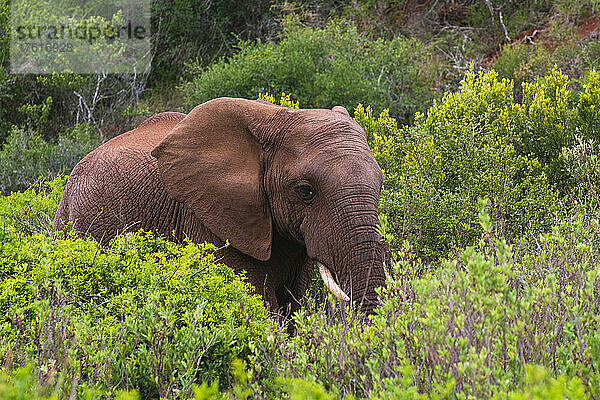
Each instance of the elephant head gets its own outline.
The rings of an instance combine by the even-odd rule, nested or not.
[[[161,181],[171,196],[189,207],[197,218],[214,234],[248,256],[264,261],[271,257],[274,233],[305,247],[307,256],[315,261],[326,284],[337,297],[354,301],[363,311],[370,312],[376,304],[375,288],[384,283],[383,254],[378,231],[378,202],[382,179],[382,173],[368,146],[365,133],[344,108],[297,110],[252,100],[221,98],[199,105],[177,124],[152,152],[157,161]]]

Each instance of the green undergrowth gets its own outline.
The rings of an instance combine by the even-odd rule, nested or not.
[[[106,247],[101,247],[94,239],[69,236],[54,238],[48,234],[48,223],[56,208],[65,181],[60,179],[46,196],[32,191],[0,198],[0,358],[4,367],[10,369],[32,364],[41,386],[55,388],[61,398],[72,391],[84,395],[102,396],[114,394],[116,390],[137,389],[143,398],[171,397],[189,394],[194,383],[215,382],[227,387],[231,378],[230,365],[234,359],[248,357],[252,341],[259,340],[267,324],[267,313],[260,298],[248,294],[248,284],[228,267],[217,263],[211,245],[186,243],[177,244],[148,233],[128,233],[117,237]]]
[[[392,257],[390,276],[380,293],[382,303],[367,323],[330,299],[331,304],[308,303],[294,318],[298,331],[295,337],[287,338],[283,332],[274,332],[260,343],[254,354],[253,367],[243,387],[250,391],[253,398],[270,398],[268,394],[280,387],[265,384],[283,378],[296,389],[320,393],[305,398],[446,399],[488,398],[501,399],[575,399],[598,398],[600,358],[600,307],[598,265],[600,258],[600,224],[597,218],[585,213],[579,213],[557,223],[551,231],[537,236],[524,238],[511,246],[492,235],[488,203],[480,200],[478,221],[484,233],[474,246],[466,247],[457,258],[444,260],[437,269],[427,271],[408,243]]]
[[[289,337],[285,327],[269,319],[260,299],[247,294],[248,285],[227,267],[215,263],[212,245],[170,242],[149,233],[130,233],[118,237],[104,249],[91,239],[69,236],[54,238],[28,223],[32,216],[53,212],[65,179],[42,192],[31,191],[0,198],[0,397],[20,399],[81,398],[149,399],[154,398],[237,399],[436,398],[560,399],[598,398],[600,383],[600,307],[598,265],[600,258],[600,222],[588,208],[556,220],[548,233],[525,235],[511,245],[494,235],[490,202],[479,200],[477,221],[483,233],[475,243],[434,268],[428,268],[406,241],[388,262],[390,277],[380,292],[381,304],[368,320],[330,298],[324,303],[308,297],[304,308],[293,317],[297,334]]]
[[[307,28],[295,21],[285,25],[279,42],[241,42],[239,52],[206,67],[192,63],[193,80],[181,85],[186,110],[214,98],[223,96],[253,98],[266,93],[292,93],[302,106],[308,108],[330,108],[336,105],[342,105],[351,109],[361,102],[366,102],[379,111],[389,107],[391,113],[405,123],[409,121],[417,110],[422,110],[430,104],[435,92],[430,86],[429,70],[422,67],[426,59],[424,46],[415,40],[399,37],[392,40],[373,40],[361,33],[350,23],[332,20],[323,28]]]

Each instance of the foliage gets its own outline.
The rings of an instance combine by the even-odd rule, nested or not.
[[[444,260],[438,269],[426,271],[408,243],[391,259],[391,275],[381,293],[381,304],[368,323],[329,296],[328,305],[309,302],[294,318],[298,333],[290,338],[283,327],[269,324],[260,300],[246,296],[246,286],[225,267],[214,265],[209,246],[169,243],[150,234],[126,234],[104,250],[91,240],[71,237],[55,239],[14,229],[19,205],[5,199],[0,202],[2,287],[0,291],[0,361],[13,372],[0,376],[0,392],[16,398],[49,398],[76,392],[79,397],[138,398],[138,393],[119,390],[138,388],[140,397],[193,397],[197,399],[260,398],[408,398],[595,398],[600,384],[598,273],[595,268],[600,258],[600,224],[596,217],[583,213],[556,221],[552,231],[538,236],[527,235],[511,247],[493,235],[488,203],[479,201],[478,221],[484,232],[479,241],[455,259]],[[61,192],[62,182],[56,182],[54,191],[43,196],[28,191],[29,203],[47,207]],[[200,363],[192,362],[199,351],[203,352]],[[198,372],[193,378],[187,374],[190,366]],[[220,384],[199,383],[212,381],[220,375]]]
[[[20,368],[9,374],[5,372],[0,372],[0,398],[7,400],[59,400],[59,395],[49,387],[40,387],[37,383],[36,375],[34,375],[32,365]],[[116,391],[114,398],[116,400],[136,400],[140,398],[136,390],[130,391]],[[81,398],[89,399],[96,398],[101,394],[96,391],[85,388],[82,392]]]
[[[600,47],[586,24],[596,22],[599,1],[552,0],[544,1],[372,1],[228,2],[153,1],[154,60],[150,92],[146,92],[146,76],[57,74],[47,75],[14,75],[9,73],[9,1],[0,0],[0,189],[3,193],[35,187],[0,198],[0,398],[193,398],[197,399],[268,398],[412,398],[598,398],[600,394],[599,280],[597,270],[600,255],[599,190],[600,75],[597,71]],[[271,93],[285,93],[277,103],[291,108],[346,106],[365,130],[373,153],[385,174],[379,218],[391,276],[381,291],[381,302],[374,316],[363,318],[328,296],[317,276],[301,311],[293,317],[298,334],[291,338],[278,323],[269,319],[260,299],[248,294],[248,283],[214,260],[212,245],[171,242],[148,233],[128,233],[103,248],[91,239],[52,234],[51,222],[67,178],[63,175],[47,186],[36,178],[68,173],[75,163],[102,140],[129,129],[142,116],[155,110],[187,108],[222,94],[276,102]],[[174,85],[181,76],[184,80],[177,94]],[[452,91],[433,103],[443,89]],[[497,72],[475,73],[490,66]]]
[[[292,100],[290,95],[282,92],[279,102],[275,101],[275,97],[268,93],[263,94],[259,94],[258,100],[280,105],[284,107],[295,109],[299,109],[299,102]]]
[[[350,109],[363,101],[379,110],[389,108],[391,113],[404,121],[408,121],[416,110],[424,109],[433,93],[427,87],[427,76],[422,75],[420,67],[424,50],[415,40],[399,38],[389,41],[383,40],[371,41],[359,33],[354,26],[338,21],[331,22],[324,28],[302,28],[292,23],[287,25],[278,44],[258,42],[241,44],[239,52],[204,69],[200,68],[192,81],[182,86],[187,109],[213,98],[223,96],[255,98],[260,94],[285,92],[294,94],[304,108],[330,108],[336,105],[342,105]]]
[[[272,373],[321,385],[337,398],[348,396],[376,398],[597,398],[599,383],[598,365],[599,355],[598,315],[600,308],[597,294],[599,281],[596,267],[600,253],[600,225],[597,219],[581,214],[558,223],[550,233],[525,238],[519,245],[511,246],[493,237],[485,205],[482,201],[479,223],[487,228],[479,243],[463,251],[458,258],[445,260],[439,269],[426,273],[408,244],[392,259],[392,276],[381,291],[381,304],[368,324],[336,306],[329,312],[321,305],[310,304],[294,316],[299,334],[288,340],[282,333],[274,332],[257,350],[254,365],[263,368],[254,370],[256,382],[268,381]],[[254,398],[266,398],[260,388]]]
[[[515,80],[519,92],[521,82],[531,82],[550,73],[557,66],[575,82],[584,76],[587,70],[600,67],[600,48],[591,31],[587,32],[587,26],[594,17],[590,1],[559,0],[551,2],[551,11],[555,16],[548,21],[540,21],[535,25],[530,24],[527,28],[517,31],[512,36],[516,39],[510,43],[501,46],[499,53],[491,65],[501,76]]]
[[[131,129],[130,121],[122,116],[122,112],[131,104],[137,104],[139,87],[142,83],[137,78],[124,75],[86,75],[65,73],[61,74],[36,75],[32,74],[20,75],[10,74],[8,68],[0,67],[0,145],[4,142],[17,125],[20,129],[31,129],[37,131],[44,140],[56,140],[61,132],[76,129],[79,124],[96,125],[108,138]]]
[[[0,359],[3,365],[16,367],[33,363],[43,385],[57,386],[62,393],[72,390],[69,385],[76,385],[79,393],[87,391],[108,395],[122,389],[136,388],[143,397],[173,397],[191,392],[194,383],[214,381],[226,386],[230,378],[229,366],[233,359],[248,357],[251,342],[260,339],[267,322],[267,314],[260,298],[248,294],[249,285],[226,266],[216,264],[212,245],[185,243],[180,245],[148,233],[129,233],[118,237],[105,249],[91,239],[77,238],[70,234],[55,239],[29,230],[29,215],[55,211],[65,179],[53,183],[54,190],[42,197],[33,191],[0,198],[0,336]]]
[[[59,134],[57,139],[44,140],[38,131],[31,128],[24,128],[13,127],[3,147],[0,151],[0,193],[9,193],[13,191],[24,190],[40,179],[52,178],[58,174],[68,174],[80,159],[100,144],[100,138],[94,129],[89,124],[81,124],[69,129],[65,129]],[[40,124],[43,123],[44,118],[39,118]]]
[[[95,74],[74,74],[69,72],[46,74],[15,74],[11,69],[10,61],[11,25],[11,5],[9,1],[1,0],[0,5],[0,83],[0,148],[16,125],[20,129],[34,129],[45,140],[56,139],[61,132],[75,128],[79,123],[95,124],[109,136],[128,130],[127,122],[121,115],[121,111],[129,105],[137,103],[140,93],[144,89],[147,73],[129,74],[109,74],[100,70]],[[82,5],[55,3],[50,8],[46,3],[30,2],[26,4],[31,10],[27,11],[16,8],[16,18],[25,18],[33,24],[46,24],[56,21],[52,15],[56,7],[64,6],[73,7],[72,11]],[[100,64],[101,69],[106,61],[106,57],[99,57],[93,50],[85,54],[75,54],[76,59],[81,63]],[[56,54],[37,51],[34,61],[43,66],[49,66]],[[116,49],[108,49],[115,57],[121,53]],[[42,111],[43,118],[38,118],[37,111]],[[126,125],[115,131],[115,125]],[[57,27],[63,22],[58,21]]]
[[[398,128],[388,114],[383,113],[376,119],[369,108],[357,107],[354,117],[365,129],[377,160],[385,172],[384,187],[381,200],[382,208],[398,238],[410,240],[419,255],[432,259],[446,256],[450,250],[470,245],[482,232],[477,220],[477,198],[484,197],[490,198],[494,230],[502,236],[517,237],[529,229],[542,229],[549,224],[548,212],[556,201],[556,195],[546,177],[546,165],[526,151],[519,152],[517,124],[520,120],[515,116],[511,81],[498,81],[495,73],[481,74],[469,72],[461,84],[461,90],[455,93],[446,93],[439,103],[435,102],[426,115],[416,114],[414,126]]]
[[[67,176],[59,175],[54,181],[42,183],[36,189],[31,188],[24,192],[15,192],[8,196],[0,197],[0,225],[3,227],[11,226],[26,235],[41,234],[51,235],[52,231],[52,221],[62,194],[66,185]]]
[[[584,140],[578,139],[577,144],[568,149],[564,148],[561,156],[564,161],[566,171],[572,179],[572,197],[577,198],[580,203],[587,203],[589,206],[596,207],[600,206],[600,162],[599,158],[600,150],[598,143],[593,140]]]
[[[564,376],[561,376],[557,379],[552,377],[548,370],[540,366],[532,365],[526,365],[524,385],[522,390],[508,394],[508,398],[512,400],[526,400],[533,399],[537,400],[548,399],[583,399],[588,397],[585,393],[585,389],[580,379],[576,377],[568,379]],[[504,393],[493,398],[506,398]]]
[[[9,400],[58,400],[58,395],[46,396],[38,394],[36,378],[32,372],[32,368],[30,364],[29,366],[20,368],[16,370],[11,374],[7,374],[6,372],[0,372],[0,398]]]
[[[586,142],[591,143],[599,138],[598,131],[600,116],[597,110],[597,101],[600,91],[600,81],[598,72],[594,70],[589,71],[578,93],[568,89],[571,82],[567,76],[556,69],[548,75],[542,77],[531,83],[523,83],[523,102],[512,107],[515,114],[516,128],[519,136],[517,146],[519,152],[535,156],[545,166],[549,178],[564,195],[572,189],[574,177],[571,166],[571,173],[565,159],[579,142]]]
[[[176,81],[185,71],[185,63],[195,61],[202,65],[208,65],[213,61],[233,53],[235,45],[241,40],[247,40],[270,36],[277,28],[277,23],[270,12],[271,1],[265,0],[248,2],[228,1],[196,1],[182,0],[176,2],[162,0],[154,1],[152,7],[155,55],[153,69],[150,76],[151,84],[158,86],[163,81]]]

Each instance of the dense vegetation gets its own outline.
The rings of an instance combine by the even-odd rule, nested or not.
[[[147,76],[15,75],[8,73],[8,46],[0,46],[0,234],[0,398],[266,398],[498,398],[523,399],[600,398],[600,159],[600,51],[596,2],[564,0],[533,1],[408,1],[323,2],[153,2],[155,57]],[[343,104],[365,130],[372,150],[385,175],[380,204],[380,227],[387,244],[389,278],[374,316],[366,319],[332,300],[316,278],[303,309],[292,318],[298,334],[289,337],[286,327],[269,317],[259,297],[248,295],[248,282],[214,259],[212,245],[173,242],[145,231],[119,236],[107,246],[69,234],[55,237],[49,228],[68,174],[77,161],[103,140],[124,131],[158,110],[188,110],[201,101],[224,95],[277,101],[271,94],[285,93],[278,102],[293,107],[328,107]],[[7,1],[0,1],[0,23],[4,32],[10,15]],[[183,31],[195,32],[180,41]]]

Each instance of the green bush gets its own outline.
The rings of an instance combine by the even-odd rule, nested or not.
[[[381,291],[381,304],[367,323],[329,297],[330,306],[309,301],[294,317],[298,333],[290,339],[282,326],[270,325],[260,299],[246,295],[247,286],[226,267],[215,265],[211,246],[189,244],[181,246],[146,233],[120,235],[109,247],[101,248],[93,240],[70,237],[53,239],[14,227],[28,215],[17,211],[24,208],[53,211],[65,180],[54,182],[54,190],[43,195],[30,191],[0,198],[0,363],[13,372],[0,374],[0,394],[14,398],[63,398],[74,392],[81,398],[137,398],[137,393],[119,391],[137,389],[141,398],[169,397],[205,399],[244,398],[375,398],[511,398],[597,398],[600,385],[600,354],[598,278],[597,264],[600,260],[600,222],[584,213],[555,221],[553,231],[536,236],[528,234],[512,246],[493,237],[489,205],[480,201],[478,221],[483,233],[478,241],[454,259],[444,260],[438,269],[427,271],[408,243],[390,260],[391,276]]]
[[[102,142],[94,128],[86,124],[82,124],[69,129],[65,129],[59,134],[57,139],[44,140],[37,130],[29,129],[24,129],[13,126],[10,134],[0,151],[0,193],[8,194],[12,191],[24,190],[40,179],[48,179],[60,174],[68,174],[81,159]]]
[[[7,400],[59,400],[57,395],[46,396],[40,393],[36,379],[32,371],[31,365],[18,369],[11,374],[7,374],[6,372],[0,372],[0,398]]]
[[[552,399],[556,400],[565,399],[583,399],[591,397],[586,395],[584,386],[578,377],[567,379],[564,375],[554,379],[547,369],[540,366],[532,365],[526,365],[525,380],[523,389],[515,392],[498,394],[492,398],[499,399],[507,398],[511,400],[539,400]]]
[[[265,0],[249,2],[225,1],[212,2],[180,1],[174,2],[161,0],[152,2],[153,29],[153,40],[155,53],[150,79],[152,83],[159,83],[170,80],[175,81],[185,72],[185,63],[195,61],[204,66],[221,57],[232,55],[235,44],[242,40],[248,40],[268,36],[277,28],[277,24],[270,12],[271,1]]]
[[[431,260],[445,256],[452,250],[472,244],[482,231],[477,221],[477,198],[490,198],[495,233],[509,237],[517,237],[530,229],[539,230],[548,226],[551,211],[557,198],[545,174],[546,167],[528,153],[520,153],[517,148],[519,133],[513,109],[512,83],[506,80],[498,81],[494,72],[479,74],[468,72],[457,93],[446,93],[439,103],[435,102],[426,114],[417,114],[414,125],[398,129],[392,119],[384,113],[376,119],[369,108],[357,107],[354,117],[367,132],[375,157],[385,171],[384,186],[381,199],[381,207],[398,239],[410,241],[419,255]]]
[[[100,71],[96,74],[74,74],[69,72],[46,74],[15,74],[11,72],[10,58],[11,28],[11,1],[3,0],[0,3],[0,148],[16,126],[24,130],[36,130],[44,140],[56,140],[62,131],[75,128],[81,123],[94,124],[106,130],[106,136],[110,137],[131,129],[122,113],[129,105],[137,104],[140,92],[144,90],[148,71],[143,71],[136,74],[110,74]],[[82,6],[61,2],[54,3],[50,8],[46,3],[32,2],[13,2],[15,19],[26,20],[33,25],[44,25],[48,24],[58,26],[63,23],[53,13],[60,9],[66,12],[67,7],[71,12],[77,13],[76,9]],[[54,63],[56,54],[41,51],[36,53],[32,62],[44,66]],[[47,110],[44,121],[40,124],[35,113],[45,106]],[[92,64],[97,61],[96,53],[81,55],[87,57]]]
[[[294,316],[299,335],[291,339],[278,332],[271,333],[255,352],[254,365],[263,366],[253,372],[255,382],[270,381],[272,372],[287,378],[301,379],[321,386],[336,397],[353,396],[360,398],[556,398],[597,398],[600,385],[600,339],[597,316],[600,311],[597,263],[600,256],[600,222],[580,214],[558,223],[552,231],[535,237],[529,236],[518,245],[512,246],[493,238],[486,209],[482,207],[479,222],[485,229],[479,242],[461,253],[457,259],[445,260],[439,268],[424,274],[422,264],[407,244],[391,261],[392,277],[381,291],[381,305],[367,324],[335,307],[334,318],[320,305],[309,305]],[[263,391],[267,384],[255,385],[258,393],[254,398],[265,398]],[[264,366],[274,366],[268,372]]]
[[[549,227],[552,215],[557,211],[558,200],[569,196],[570,202],[577,196],[579,203],[597,202],[600,171],[597,160],[600,120],[600,74],[594,70],[589,71],[578,92],[568,89],[572,82],[566,75],[555,69],[551,73],[523,86],[523,101],[514,102],[512,80],[499,80],[494,70],[488,74],[468,72],[457,93],[447,93],[424,114],[416,114],[414,125],[399,127],[386,111],[376,117],[370,107],[358,106],[353,116],[365,130],[375,158],[384,171],[384,184],[381,197],[381,212],[385,214],[399,246],[401,240],[407,239],[420,256],[433,260],[471,244],[482,232],[477,220],[477,198],[486,197],[491,201],[491,214],[495,233],[508,238],[518,237],[527,232],[541,232]]]
[[[182,86],[182,90],[185,95],[185,104],[188,109],[213,98],[223,96],[254,98],[263,93],[293,93],[302,106],[308,108],[330,108],[336,105],[342,105],[350,109],[361,103],[371,104],[376,110],[390,109],[390,113],[405,122],[411,119],[415,111],[424,109],[434,95],[427,82],[427,76],[423,76],[420,66],[424,61],[425,49],[415,40],[399,38],[388,41],[382,39],[373,41],[358,33],[354,26],[340,21],[330,23],[323,28],[301,28],[292,23],[287,25],[278,44],[258,42],[242,44],[239,52],[208,67],[198,69],[198,73],[192,81]]]
[[[589,70],[579,90],[575,91],[569,89],[573,82],[564,74],[555,68],[549,75],[542,77],[531,83],[523,83],[523,101],[513,106],[513,118],[518,138],[516,142],[517,151],[536,158],[544,167],[549,179],[564,196],[573,190],[574,179],[576,180],[565,161],[565,155],[581,142],[593,142],[599,140],[600,114],[596,104],[600,97],[600,74],[594,70]]]
[[[31,365],[17,369],[9,374],[5,372],[0,372],[0,398],[4,400],[57,400],[60,398],[56,390],[51,387],[40,387]],[[135,400],[139,399],[138,393],[134,390],[130,391],[117,391],[111,398],[118,400]],[[80,394],[79,398],[92,399],[100,398],[101,394],[108,395],[97,390],[89,389],[84,389]],[[75,395],[79,392],[73,392]]]
[[[5,227],[11,226],[19,232],[27,235],[38,234],[44,234],[51,237],[52,231],[52,223],[61,197],[65,187],[68,176],[59,175],[54,181],[42,183],[38,188],[31,188],[24,192],[15,192],[8,196],[0,197],[0,226]]]
[[[518,136],[517,149],[520,153],[534,156],[542,165],[546,166],[549,179],[560,189],[564,189],[566,184],[565,179],[563,160],[559,157],[563,149],[573,146],[578,126],[586,126],[590,121],[581,121],[582,125],[578,125],[577,109],[574,103],[574,93],[568,89],[569,78],[556,69],[548,75],[542,77],[531,83],[523,82],[523,99],[521,103],[513,105],[514,117]]]
[[[29,74],[23,75],[11,74],[9,69],[0,65],[0,148],[16,125],[20,129],[37,131],[45,141],[56,140],[60,133],[70,129],[76,129],[79,124],[96,125],[103,129],[105,136],[110,137],[131,129],[130,121],[122,115],[125,109],[132,104],[137,104],[137,97],[132,97],[133,90],[129,86],[142,85],[132,77],[113,75],[102,76],[93,74],[81,75],[71,73],[40,75]],[[48,110],[44,122],[40,123],[39,118],[44,104]]]
[[[31,231],[31,215],[54,211],[64,184],[64,179],[54,183],[54,190],[42,197],[32,190],[0,198],[0,356],[0,363],[12,368],[33,363],[43,384],[57,387],[68,394],[75,384],[79,393],[93,391],[109,394],[118,390],[136,388],[144,398],[152,397],[171,398],[190,394],[194,383],[218,382],[225,387],[230,384],[230,364],[234,359],[248,357],[252,341],[260,340],[268,321],[267,313],[260,298],[248,294],[249,284],[227,267],[215,263],[212,245],[187,243],[179,245],[149,233],[129,233],[116,238],[105,249],[91,239],[68,236],[54,239]]]
[[[583,77],[587,70],[600,67],[600,46],[591,33],[579,34],[578,28],[584,26],[587,18],[593,15],[594,11],[592,5],[593,1],[558,0],[549,2],[545,5],[536,5],[544,8],[551,6],[541,15],[547,19],[547,12],[554,14],[549,20],[542,20],[532,23],[531,16],[534,12],[526,12],[527,6],[522,8],[527,26],[523,26],[518,30],[513,30],[510,34],[513,39],[512,43],[506,44],[500,48],[500,54],[493,62],[491,67],[497,71],[501,77],[512,79],[517,83],[516,89],[518,93],[522,82],[532,82],[539,78],[550,74],[554,68],[558,67],[572,79],[576,81]],[[524,34],[532,35],[529,39],[523,38]]]
[[[584,140],[578,139],[578,143],[569,149],[563,149],[562,156],[565,166],[566,171],[571,178],[572,182],[571,187],[570,200],[581,205],[586,209],[591,207],[592,209],[600,207],[600,162],[599,158],[600,152],[600,148],[597,141],[589,140]]]

